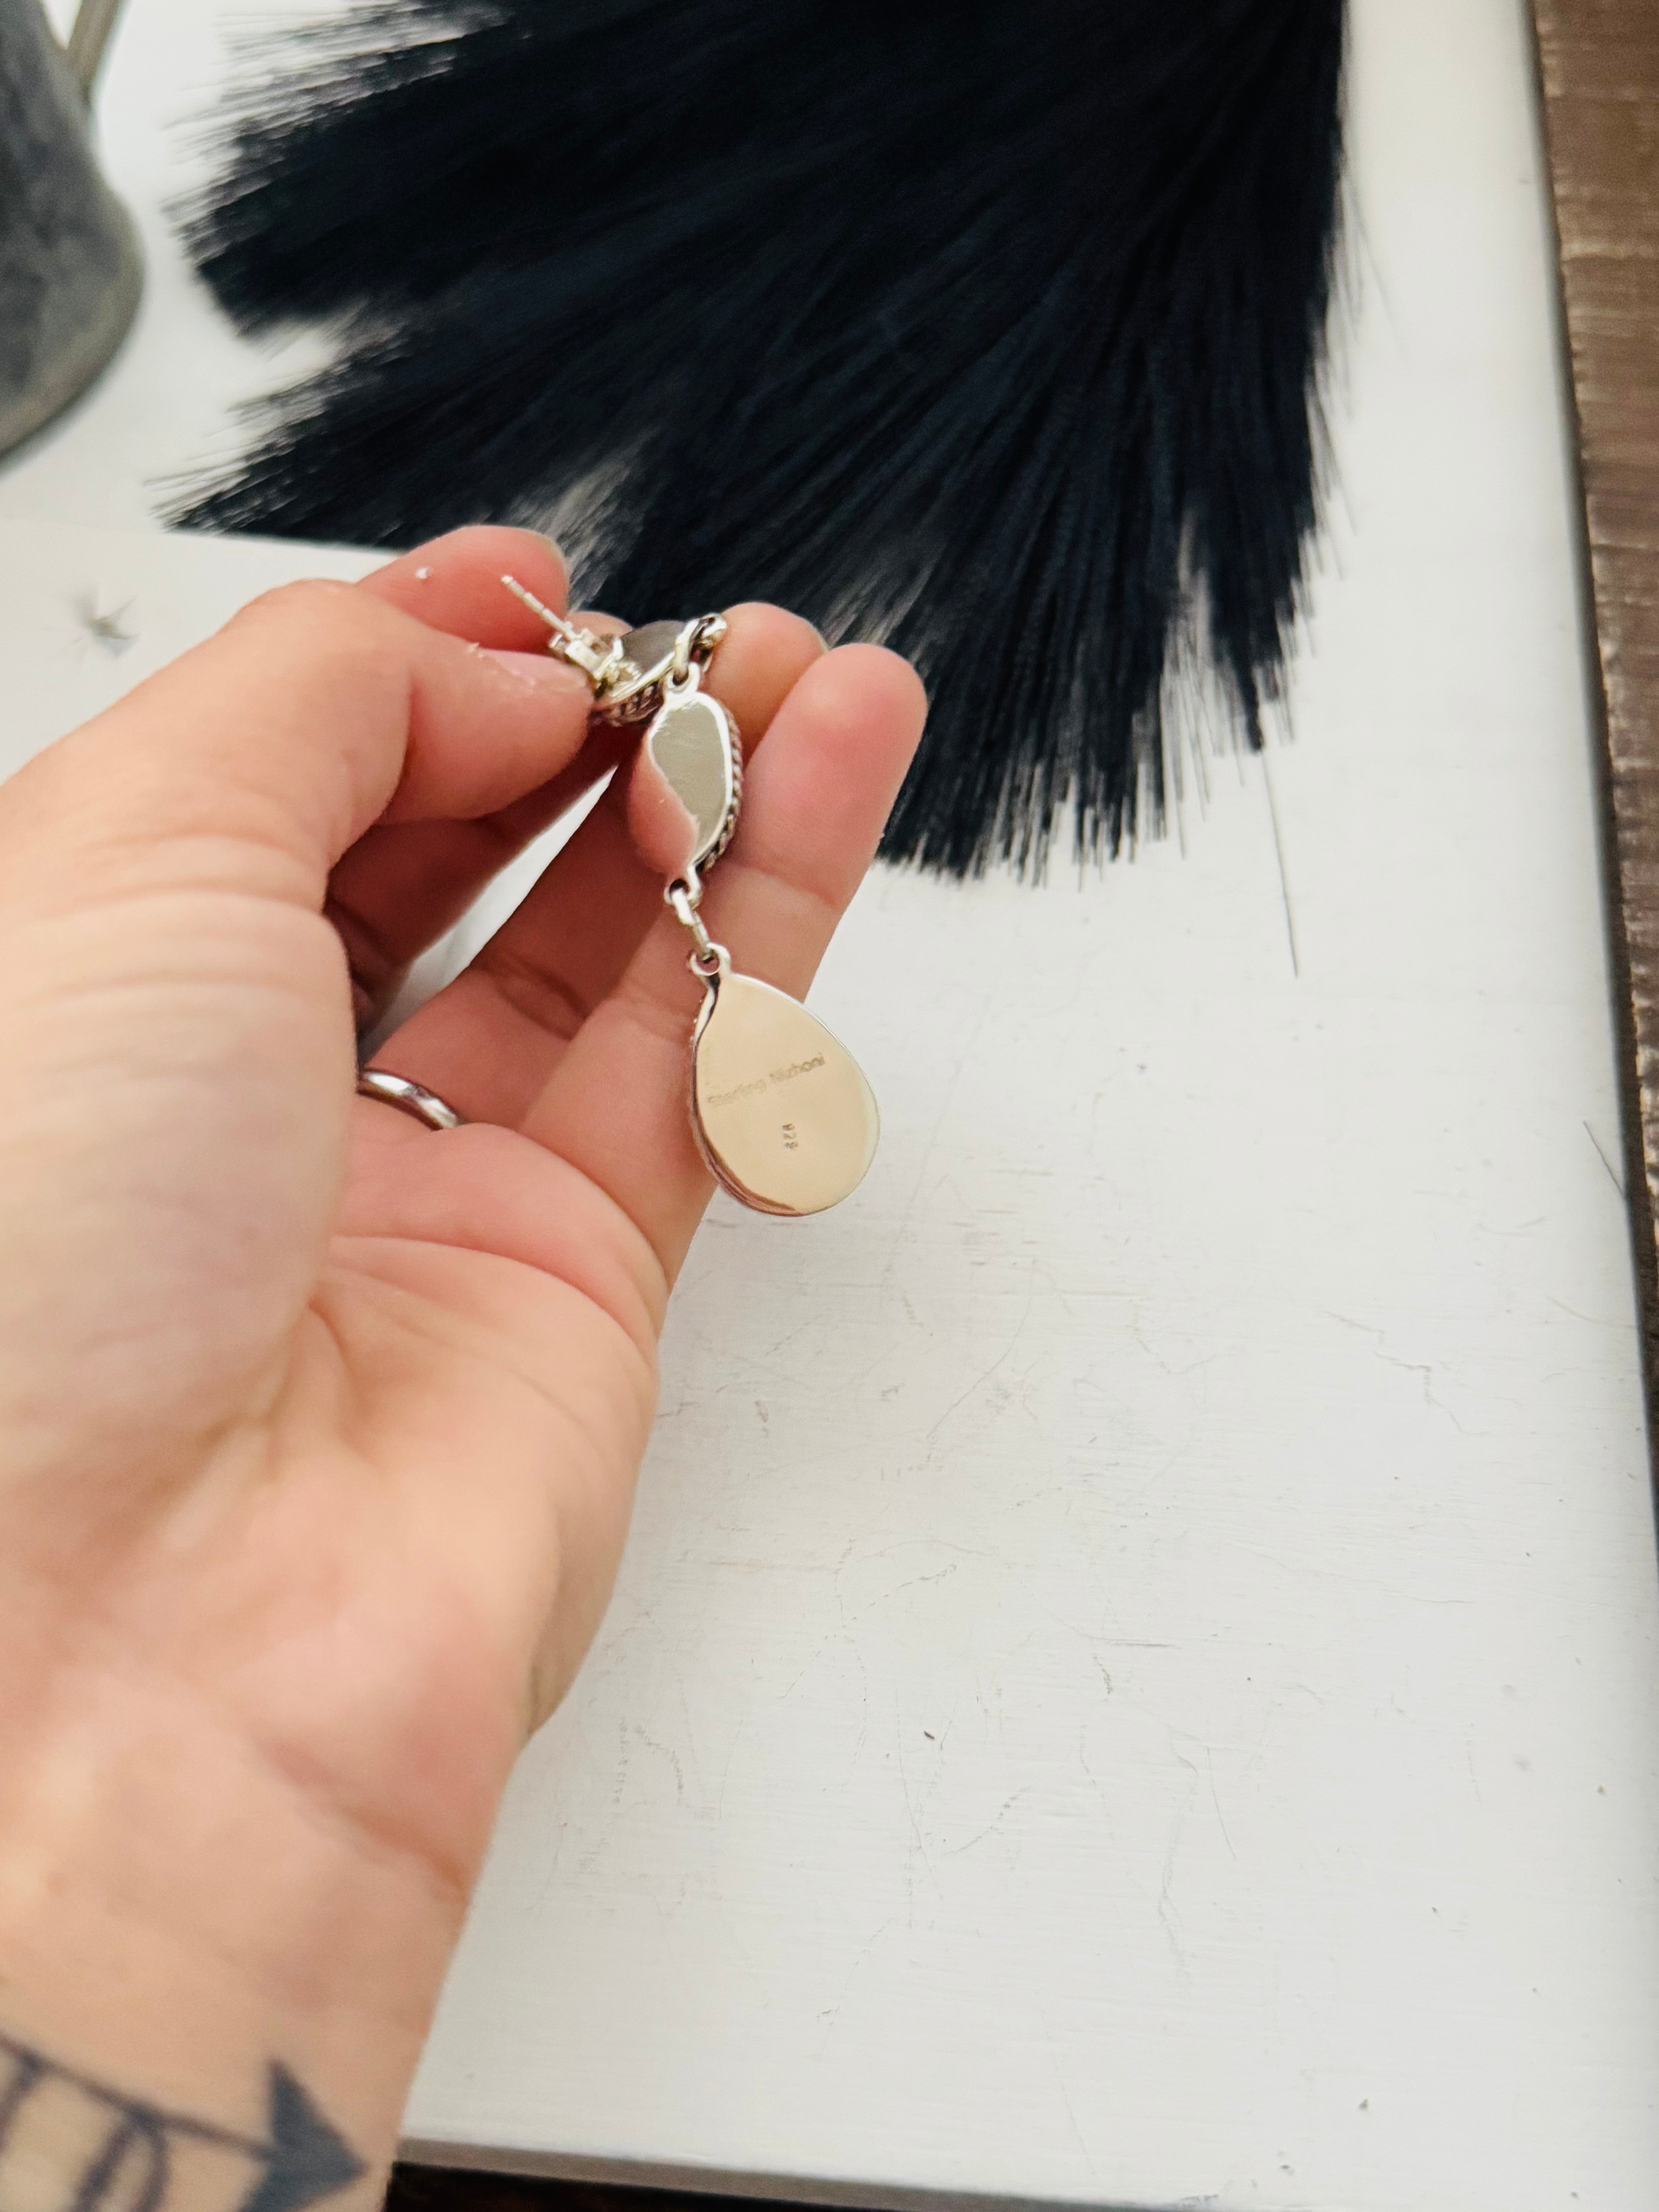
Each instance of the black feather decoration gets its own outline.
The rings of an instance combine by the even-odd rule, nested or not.
[[[1080,853],[1112,851],[1165,805],[1164,692],[1196,632],[1251,744],[1280,687],[1317,510],[1320,386],[1340,202],[1342,0],[390,0],[340,30],[306,31],[307,58],[246,95],[219,184],[188,217],[199,267],[243,325],[323,319],[340,328],[336,364],[267,404],[252,450],[176,511],[190,525],[400,545],[471,520],[551,522],[576,555],[584,596],[642,620],[761,596],[799,608],[832,636],[879,636],[917,662],[934,701],[927,738],[888,832],[889,853],[961,875],[999,859],[1039,870],[1056,823],[1070,819]]]

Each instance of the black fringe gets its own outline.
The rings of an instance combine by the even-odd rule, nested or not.
[[[190,525],[402,546],[470,520],[557,522],[576,552],[586,599],[642,620],[761,596],[799,608],[833,637],[879,636],[916,661],[933,696],[928,734],[887,834],[889,853],[960,875],[1000,860],[1039,871],[1056,822],[1070,817],[1080,854],[1113,851],[1165,806],[1165,678],[1197,625],[1250,744],[1280,688],[1317,507],[1320,382],[1339,226],[1342,0],[390,0],[340,32],[308,33],[310,59],[251,90],[220,183],[188,219],[198,264],[242,325],[327,318],[343,331],[337,365],[270,403],[246,459],[174,509]]]

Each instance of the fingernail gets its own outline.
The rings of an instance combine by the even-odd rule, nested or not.
[[[823,652],[828,653],[831,648],[829,641],[821,630],[809,622],[806,625],[811,632]]]
[[[531,533],[538,538],[548,549],[562,572],[568,576],[569,568],[569,563],[562,546],[550,533],[536,530]]]

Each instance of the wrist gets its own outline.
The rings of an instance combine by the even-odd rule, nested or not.
[[[0,2134],[0,2164],[23,2153],[52,2170],[38,2203],[48,2212],[81,2204],[100,2112],[131,2099],[191,2121],[168,2152],[168,2190],[154,2212],[240,2212],[258,2180],[257,2145],[271,2141],[274,2097],[310,2143],[312,2179],[373,2201],[392,2151],[405,2092],[465,1905],[465,1886],[392,1836],[377,1837],[200,1694],[142,1669],[81,1663],[31,1670],[29,1710],[9,1690],[0,1723],[0,2097],[27,2054],[30,2096]],[[86,2212],[131,2212],[144,2200],[137,2165],[109,2201]]]

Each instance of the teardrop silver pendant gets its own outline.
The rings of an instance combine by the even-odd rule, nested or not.
[[[879,1134],[878,1112],[872,1090],[856,1062],[823,1024],[795,1000],[761,981],[734,972],[721,949],[716,969],[702,972],[708,995],[694,1029],[691,1047],[691,1107],[694,1132],[708,1164],[725,1188],[746,1205],[770,1213],[799,1218],[828,1209],[857,1188],[873,1158]]]
[[[596,636],[556,615],[508,577],[501,580],[550,623],[550,650],[585,671],[594,685],[597,717],[615,721],[649,721],[630,776],[626,804],[630,830],[643,858],[668,878],[664,898],[694,941],[689,963],[708,994],[691,1033],[690,1103],[693,1135],[708,1165],[722,1186],[747,1206],[793,1218],[823,1212],[849,1194],[863,1179],[876,1151],[880,1123],[873,1093],[856,1062],[819,1020],[785,992],[733,969],[726,948],[712,942],[701,920],[702,873],[721,856],[736,828],[742,794],[742,755],[738,732],[724,707],[701,690],[702,671],[726,632],[723,617],[706,615],[684,625],[651,624],[619,640]]]

